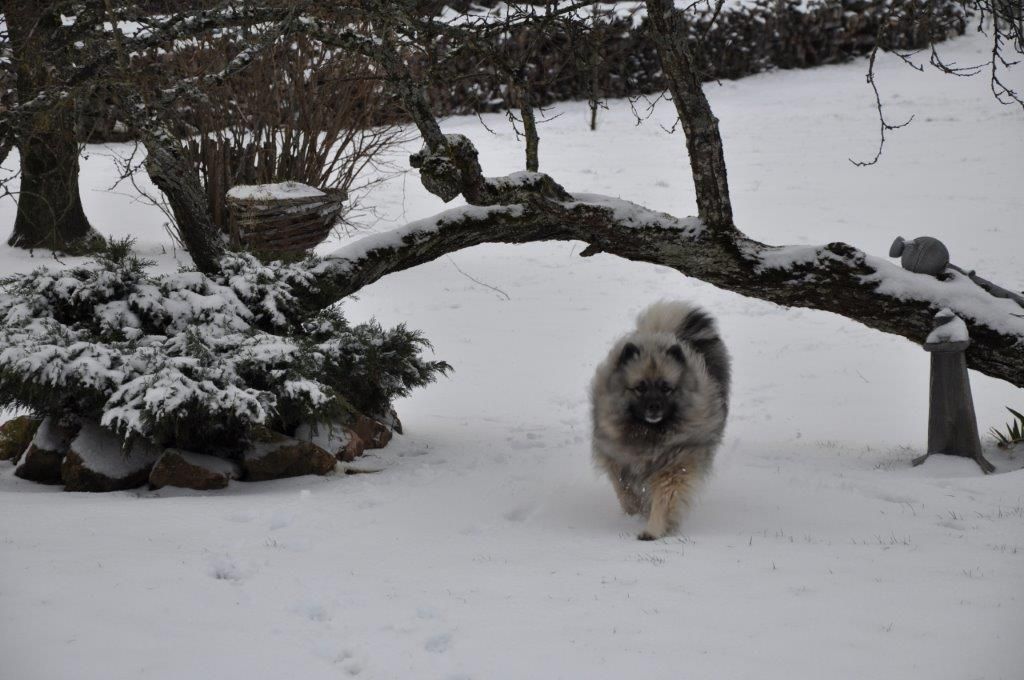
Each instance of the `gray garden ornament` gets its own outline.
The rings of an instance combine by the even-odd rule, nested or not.
[[[974,270],[965,270],[951,263],[947,247],[935,237],[923,236],[908,241],[898,236],[892,243],[889,253],[890,257],[900,257],[903,268],[909,271],[939,277],[948,268],[966,275],[975,283],[995,297],[1011,299],[1024,309],[1024,295],[1005,289],[977,275]]]
[[[915,273],[922,273],[937,276],[943,273],[949,264],[949,252],[945,245],[936,238],[925,236],[908,241],[901,237],[897,237],[892,243],[889,253],[890,257],[900,257],[903,268]]]
[[[931,356],[930,394],[927,453],[913,460],[913,465],[920,465],[932,454],[944,454],[973,458],[985,473],[995,472],[994,466],[983,457],[966,363],[965,351],[971,345],[966,324],[949,309],[944,309],[935,316],[935,327],[923,347]]]

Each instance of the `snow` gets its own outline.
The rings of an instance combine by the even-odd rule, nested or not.
[[[33,437],[32,443],[39,449],[47,451],[63,451],[66,442],[53,418],[47,417],[42,420]]]
[[[10,464],[0,463],[0,646],[4,678],[62,679],[281,678],[672,678],[1017,680],[1024,661],[1019,635],[1024,615],[1024,476],[1019,458],[987,446],[1001,473],[984,477],[971,460],[936,455],[915,469],[909,461],[926,451],[929,355],[916,345],[826,313],[782,308],[715,289],[668,269],[602,255],[579,259],[580,243],[480,246],[383,279],[344,304],[353,322],[371,317],[422,329],[455,373],[395,405],[407,433],[358,463],[381,472],[234,484],[220,493],[169,489],[110,495],[66,494],[15,478]],[[879,166],[855,169],[846,158],[874,154],[878,114],[863,78],[865,63],[771,74],[707,87],[723,127],[736,220],[755,240],[808,246],[842,240],[881,258],[896,234],[928,233],[944,240],[957,263],[1017,291],[1021,288],[1020,187],[1024,184],[1022,112],[993,102],[985,80],[917,73],[881,55],[876,76],[892,121],[918,114],[911,126],[890,134]],[[661,298],[693,299],[714,312],[735,360],[734,402],[715,474],[678,536],[651,544],[634,540],[642,522],[620,514],[611,489],[590,466],[586,386],[596,364],[644,306]],[[669,135],[670,107],[660,106],[653,121],[635,127],[627,103],[611,102],[591,134],[584,101],[554,107],[564,116],[541,126],[540,166],[568,189],[618,196],[678,216],[696,213],[682,138]],[[87,210],[106,234],[137,234],[139,249],[168,273],[185,261],[164,236],[162,215],[107,189],[117,174],[107,156],[114,147],[89,147],[83,196]],[[493,137],[472,117],[445,120],[444,129],[472,136],[486,172],[498,174],[522,167],[522,148],[498,114],[485,118]],[[409,175],[378,188],[379,221],[364,225],[375,234],[436,213],[444,207]],[[1020,410],[1024,391],[975,373],[971,377],[980,430],[1002,424],[1005,404]],[[53,259],[0,247],[0,270],[25,272]],[[957,64],[984,59],[985,41],[972,38],[941,48]],[[508,293],[509,300],[461,275],[455,267]],[[322,245],[325,254],[357,241],[357,234]],[[884,285],[909,285],[895,266]],[[12,224],[11,205],[0,203],[0,224]]]
[[[335,267],[344,266],[370,256],[375,251],[396,248],[412,240],[428,235],[449,224],[456,224],[465,219],[476,220],[483,220],[493,215],[503,214],[514,216],[522,215],[522,205],[509,205],[507,206],[463,206],[450,209],[433,216],[418,220],[414,220],[398,228],[381,233],[365,235],[355,241],[340,248],[327,256],[325,265]]]
[[[538,182],[544,177],[544,173],[528,171],[517,171],[501,177],[488,178],[488,183],[492,186],[498,189],[511,189],[529,186]]]
[[[637,228],[646,227],[681,230],[689,237],[695,237],[703,231],[705,225],[696,217],[688,217],[680,218],[664,213],[657,212],[625,200],[594,194],[575,193],[573,197],[578,200],[565,203],[566,207],[571,208],[580,205],[592,205],[610,209],[614,219],[626,226]]]
[[[129,451],[122,451],[122,439],[93,423],[84,422],[69,448],[79,455],[89,469],[113,479],[118,479],[126,477],[153,464],[162,453],[162,449],[140,441],[135,443]]]
[[[339,427],[333,426],[329,423],[318,423],[314,425],[306,424],[300,425],[295,432],[295,439],[310,442],[330,453],[335,454],[343,449],[348,445],[350,437],[348,431]]]
[[[464,219],[483,220],[496,214],[520,215],[524,209],[521,205],[491,206],[467,206],[450,209],[428,218],[412,221],[397,228],[361,237],[328,255],[324,266],[343,267],[369,256],[375,251],[396,248],[427,236],[450,224],[457,224]],[[705,227],[697,217],[678,218],[668,214],[655,211],[625,200],[608,196],[579,193],[572,197],[578,200],[563,202],[566,208],[571,209],[580,206],[596,206],[611,211],[613,218],[624,226],[638,228],[648,227],[679,230],[689,237],[697,237]],[[535,173],[520,172],[489,180],[497,185],[512,187],[526,183],[535,178]]]
[[[949,319],[944,323],[936,328],[926,337],[926,344],[966,342],[970,339],[968,330],[964,321],[953,314],[952,310],[944,308],[935,317],[937,321],[941,319]]]
[[[783,246],[759,252],[759,260],[754,269],[759,272],[775,269],[784,270],[791,270],[794,266],[813,264],[817,262],[826,254],[822,246],[794,245],[796,246]]]
[[[870,255],[865,262],[877,272],[864,278],[867,282],[878,282],[877,290],[901,299],[931,300],[954,311],[968,310],[974,319],[1002,333],[1019,335],[1024,333],[1024,315],[1020,306],[1010,299],[994,297],[975,283],[965,274],[955,271],[946,271],[949,280],[943,281],[931,276],[910,272],[891,262]],[[1009,276],[1019,276],[1020,271],[1006,272]]]
[[[320,198],[325,196],[324,192],[304,184],[293,181],[256,185],[240,185],[232,187],[227,193],[229,198],[244,201],[261,201],[308,198]]]

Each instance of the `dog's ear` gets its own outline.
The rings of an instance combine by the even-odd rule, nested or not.
[[[677,344],[672,344],[666,351],[667,354],[682,364],[685,364],[685,357],[681,346]]]
[[[637,357],[640,353],[639,347],[633,343],[629,342],[623,348],[618,359],[617,365],[620,367]]]

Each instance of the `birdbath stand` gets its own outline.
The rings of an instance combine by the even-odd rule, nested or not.
[[[935,316],[935,327],[926,340],[924,348],[931,356],[929,416],[927,453],[913,460],[913,466],[921,465],[931,454],[944,454],[973,458],[986,474],[995,472],[995,467],[983,457],[967,369],[965,353],[971,342],[965,322],[948,309],[944,309]]]

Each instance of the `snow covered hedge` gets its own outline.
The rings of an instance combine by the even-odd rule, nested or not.
[[[351,327],[336,308],[303,318],[295,298],[295,286],[315,290],[311,262],[264,264],[248,254],[229,254],[222,263],[222,273],[215,277],[184,270],[172,275],[152,275],[146,270],[152,264],[133,255],[128,242],[116,243],[90,263],[66,269],[45,268],[0,280],[0,408],[18,406],[43,414],[71,414],[96,420],[127,439],[142,437],[160,445],[220,453],[237,452],[257,425],[288,434],[305,421],[343,422],[355,413],[385,414],[393,398],[430,382],[450,368],[443,362],[425,360],[420,353],[430,345],[419,333],[400,326],[387,331],[374,322]]]

